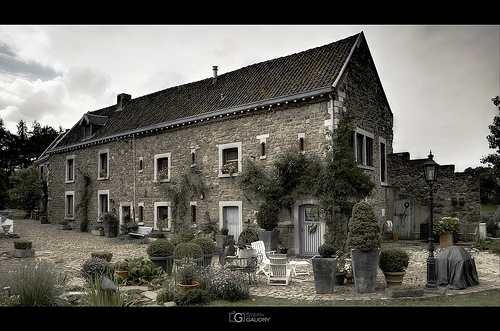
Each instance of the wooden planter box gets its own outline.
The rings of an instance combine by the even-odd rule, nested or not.
[[[104,236],[104,231],[103,229],[99,230],[99,229],[97,230],[92,230],[91,233],[92,235],[97,236]]]
[[[33,257],[35,254],[35,250],[31,249],[13,249],[11,250],[10,251],[10,255],[13,257],[20,258]]]

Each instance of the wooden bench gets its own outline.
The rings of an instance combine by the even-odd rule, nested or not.
[[[148,227],[140,226],[135,231],[131,232],[129,232],[129,235],[136,237],[144,237],[149,236],[153,228],[152,227]]]

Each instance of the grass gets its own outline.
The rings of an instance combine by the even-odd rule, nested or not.
[[[479,293],[467,295],[458,295],[428,299],[410,300],[378,300],[363,302],[359,301],[351,302],[341,302],[332,304],[328,303],[318,303],[292,302],[284,300],[244,300],[235,302],[219,301],[212,302],[209,306],[212,307],[305,307],[344,307],[355,306],[380,307],[384,306],[393,307],[479,307],[500,307],[500,290],[496,290],[491,292]]]

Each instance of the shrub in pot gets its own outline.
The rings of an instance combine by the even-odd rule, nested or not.
[[[321,256],[314,256],[312,260],[315,286],[316,293],[321,294],[329,294],[333,293],[335,282],[335,276],[336,270],[337,260],[334,256],[336,252],[334,246],[330,244],[326,243],[318,247],[318,252]]]
[[[171,274],[173,265],[172,264],[173,254],[174,250],[174,246],[169,240],[165,239],[159,239],[152,242],[148,245],[147,251],[149,258],[153,264],[157,267],[161,267],[169,274]]]
[[[201,248],[203,253],[204,262],[204,266],[210,266],[212,261],[212,258],[217,249],[215,242],[211,239],[207,237],[200,237],[193,239],[191,242],[198,244]]]
[[[197,265],[193,262],[188,262],[179,266],[178,271],[178,275],[180,278],[179,287],[180,285],[180,293],[184,293],[189,290],[194,289],[200,284],[194,280],[197,274]]]
[[[259,209],[256,215],[256,219],[259,226],[263,230],[259,230],[258,233],[259,240],[262,240],[264,243],[266,253],[267,252],[272,251],[276,251],[278,243],[279,237],[279,232],[276,228],[279,223],[279,218],[280,208],[275,204],[271,202],[265,202],[259,206]]]
[[[32,250],[32,243],[31,241],[23,240],[18,240],[14,241],[14,249],[10,250],[10,255],[13,257],[20,258],[31,257],[35,255],[35,250]]]
[[[103,223],[105,237],[115,237],[117,236],[118,228],[118,219],[115,213],[113,212],[107,212],[102,214],[100,218]]]
[[[368,203],[363,201],[354,205],[351,218],[348,225],[349,229],[347,243],[351,250],[352,263],[353,269],[353,275],[357,293],[371,293],[375,291],[377,271],[381,240],[380,235],[381,231],[381,227],[377,219],[372,206]]]
[[[173,252],[173,256],[174,260],[178,265],[186,261],[186,260],[200,264],[201,264],[203,256],[203,252],[201,247],[197,244],[192,242],[187,242],[183,243],[179,243],[175,248]]]
[[[392,249],[388,249],[380,251],[379,262],[379,267],[383,272],[385,276],[386,282],[388,287],[393,286],[399,286],[402,284],[405,271],[408,266],[409,262],[409,254],[401,249],[394,248]]]
[[[129,264],[127,259],[126,259],[116,262],[113,266],[113,267],[116,273],[124,280],[126,280],[128,277]]]

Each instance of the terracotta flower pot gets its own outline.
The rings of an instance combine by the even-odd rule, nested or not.
[[[128,278],[129,277],[128,270],[117,270],[116,273],[124,280]]]
[[[453,233],[449,231],[447,231],[441,234],[440,235],[440,246],[441,248],[445,248],[453,245]]]
[[[403,281],[403,278],[406,272],[405,271],[401,272],[389,272],[383,271],[387,285],[387,287],[394,286],[401,286]]]
[[[187,291],[197,288],[199,284],[197,281],[193,281],[193,284],[189,285],[181,284],[179,281],[178,285],[180,286],[180,293],[183,294]]]

